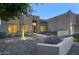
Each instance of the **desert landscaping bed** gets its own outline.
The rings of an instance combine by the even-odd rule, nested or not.
[[[20,40],[18,37],[6,38],[6,39],[0,39],[0,55],[37,55],[37,52],[36,51],[38,50],[36,48],[37,48],[37,43],[43,43],[44,41],[47,38],[45,35],[41,37],[41,35],[40,36],[38,35],[38,36],[34,36],[29,38],[28,37],[26,37],[27,39],[26,40]],[[70,50],[69,52],[68,55],[72,55],[72,54],[79,54],[79,52],[77,52],[75,53],[75,50],[78,51],[79,48],[77,44],[74,44]],[[50,44],[50,43],[47,43]],[[49,42],[50,42],[50,41]],[[74,48],[74,49],[73,48]],[[73,50],[72,50],[73,49]],[[77,50],[76,49],[77,49]],[[74,52],[73,52],[74,51]]]

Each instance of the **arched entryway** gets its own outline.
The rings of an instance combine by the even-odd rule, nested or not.
[[[36,33],[37,31],[37,22],[38,21],[34,20],[32,22],[32,29],[33,33]]]

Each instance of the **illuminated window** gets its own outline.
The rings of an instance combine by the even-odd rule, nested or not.
[[[35,26],[36,26],[36,22],[33,22],[32,25]]]
[[[11,33],[16,33],[17,31],[17,25],[15,24],[8,24],[8,32]]]
[[[29,30],[29,26],[24,24],[23,26],[22,24],[22,28],[24,29],[24,32],[28,32]]]
[[[40,27],[41,32],[45,32],[46,30],[46,26],[43,25],[41,26]]]

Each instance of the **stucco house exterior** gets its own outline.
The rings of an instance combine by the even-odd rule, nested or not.
[[[44,21],[45,20],[41,20],[39,16],[33,16],[35,15],[31,16],[23,16],[22,19],[18,20],[20,19],[13,20],[13,19],[9,21],[5,22],[7,21],[1,21],[0,30],[0,32],[15,33],[15,34],[21,30],[21,25],[23,28],[25,33],[31,33],[29,32],[33,33],[37,33],[49,31],[68,31],[69,36],[70,35],[74,34],[79,33],[79,14],[76,14],[69,10],[70,11],[66,11],[68,12],[62,14],[55,17],[50,18]]]
[[[5,22],[7,21],[1,21],[0,29],[0,33],[1,32],[14,33],[15,34],[21,30],[21,27],[23,27],[25,33],[31,33],[29,32],[36,33],[42,32],[46,31],[46,27],[47,27],[45,22],[42,22],[42,19],[41,21],[39,16],[23,16],[21,20],[17,19],[13,20],[12,18],[12,20]]]
[[[49,19],[47,20],[48,24],[48,30],[53,31],[68,31],[69,36],[70,35],[74,34],[79,33],[79,14],[76,14],[69,10],[70,11],[68,11],[65,13],[57,16]]]

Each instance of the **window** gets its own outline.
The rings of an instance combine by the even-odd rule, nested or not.
[[[45,32],[46,30],[46,26],[45,25],[41,25],[40,28],[41,32]]]
[[[15,24],[8,24],[8,32],[11,33],[16,33],[17,31],[17,25]]]
[[[36,22],[33,22],[32,25],[35,26],[36,26]]]

